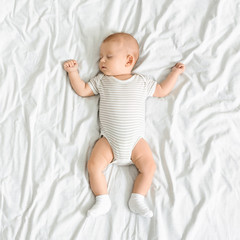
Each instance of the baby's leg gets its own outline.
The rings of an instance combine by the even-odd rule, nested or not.
[[[151,217],[152,213],[146,205],[144,201],[144,197],[147,193],[151,185],[154,174],[156,167],[156,165],[153,158],[151,150],[147,142],[142,138],[139,141],[135,147],[132,152],[132,156],[131,157],[133,162],[138,169],[139,170],[139,174],[136,179],[134,184],[133,191],[129,204],[130,209],[134,212],[142,215],[147,217]]]
[[[94,206],[88,211],[88,215],[97,216],[102,215],[108,212],[111,206],[111,202],[109,196],[108,197],[107,184],[106,179],[103,173],[104,169],[110,164],[113,159],[113,153],[111,147],[106,138],[103,137],[98,140],[94,147],[87,165],[89,175],[90,183],[91,188],[96,197],[96,202]]]
[[[103,173],[104,169],[110,164],[113,159],[113,153],[110,145],[105,137],[101,137],[96,143],[93,149],[89,160],[87,166],[89,174],[90,181],[90,185],[93,192],[96,196],[106,194],[108,193],[107,188],[107,184],[106,179]]]
[[[153,158],[151,150],[147,142],[142,138],[139,141],[135,147],[132,152],[132,156],[131,157],[133,162],[139,171],[139,174],[136,179],[134,185],[133,189],[133,193],[137,193],[145,196],[147,193],[151,185],[155,170],[156,170],[156,165]]]

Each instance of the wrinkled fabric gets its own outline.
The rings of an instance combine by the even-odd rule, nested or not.
[[[66,1],[9,0],[2,3],[0,10],[0,208],[0,239],[40,240],[51,239],[75,240],[79,239],[118,240],[132,239],[145,240],[161,239],[168,240],[178,239],[197,240],[209,239],[213,240],[240,239],[240,149],[240,95],[239,39],[240,25],[240,0],[199,1],[195,0],[131,1],[94,0]],[[86,82],[98,73],[99,48],[102,40],[111,33],[124,31],[130,33],[138,40],[140,47],[140,56],[134,72],[149,75],[159,83],[164,79],[176,62],[183,62],[186,66],[186,70],[179,78],[172,92],[165,98],[148,98],[146,105],[146,138],[152,150],[157,167],[151,188],[145,200],[154,213],[153,218],[149,219],[137,216],[129,211],[127,203],[130,196],[134,180],[138,173],[135,166],[122,167],[111,165],[105,171],[112,203],[111,211],[105,216],[94,219],[86,217],[87,210],[93,205],[95,200],[90,188],[86,164],[95,143],[99,137],[98,96],[84,98],[77,95],[72,89],[67,75],[62,66],[63,62],[69,59],[78,60],[80,77]]]

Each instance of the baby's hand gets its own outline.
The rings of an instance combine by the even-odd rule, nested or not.
[[[73,60],[69,60],[65,62],[64,61],[63,67],[64,65],[64,70],[68,72],[68,73],[78,71],[78,66],[77,61]]]
[[[178,63],[172,68],[172,72],[175,71],[176,71],[180,74],[182,74],[184,72],[185,68],[184,64],[180,63]]]

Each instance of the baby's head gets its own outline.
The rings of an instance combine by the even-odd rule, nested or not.
[[[100,50],[100,54],[99,67],[100,71],[106,75],[117,76],[117,75],[130,74],[139,57],[139,47],[137,42],[135,38],[129,34],[125,33],[115,33],[105,38],[101,45]]]

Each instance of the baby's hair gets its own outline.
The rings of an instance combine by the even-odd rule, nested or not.
[[[139,45],[136,39],[130,34],[122,32],[119,32],[112,34],[107,37],[103,40],[103,42],[112,41],[110,40],[120,41],[124,41],[129,48],[131,48],[133,54],[136,60],[135,63],[137,62],[139,55]]]
[[[118,33],[114,33],[110,35],[103,40],[103,42],[110,40],[117,39],[121,38],[121,37],[135,40],[137,42],[135,38],[131,35],[127,33],[121,32],[116,32]]]

